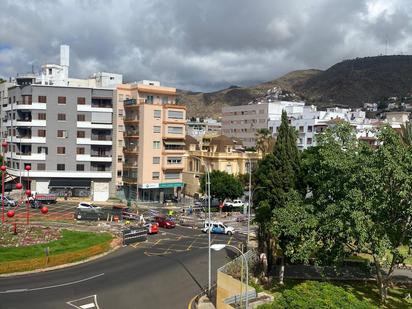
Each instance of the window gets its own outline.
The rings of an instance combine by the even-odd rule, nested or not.
[[[153,141],[153,149],[160,149],[160,141]]]
[[[84,121],[85,121],[85,114],[78,114],[77,117],[77,121],[81,121],[79,122]]]
[[[48,147],[45,147],[39,146],[37,150],[39,154],[43,153],[47,155],[48,153]]]
[[[118,112],[118,116],[121,117],[124,115],[124,110],[123,109],[119,109]]]
[[[299,132],[304,132],[304,126],[299,126]]]
[[[58,104],[66,104],[66,97],[64,96],[59,96],[58,99]]]
[[[153,164],[160,164],[160,157],[153,157]]]
[[[312,138],[307,138],[307,144],[310,144],[308,145],[312,144]]]
[[[120,164],[121,163],[123,159],[122,156],[118,156],[117,160]]]
[[[38,113],[38,118],[37,116],[38,120],[46,120],[46,113]]]
[[[42,171],[43,171],[47,168],[46,167],[45,163],[37,163],[37,170]]]
[[[308,132],[312,132],[313,129],[312,126],[308,126],[307,130]]]
[[[152,179],[154,180],[158,180],[160,177],[160,172],[152,172]]]
[[[85,131],[77,131],[77,138],[85,138]]]
[[[162,96],[162,104],[167,104],[168,102],[168,97],[166,96]]]
[[[175,119],[182,119],[184,118],[184,114],[183,111],[179,111],[169,110],[168,113],[168,118]]]
[[[178,127],[168,126],[168,133],[171,134],[183,134],[183,127]]]
[[[36,132],[38,132],[37,136],[40,137],[46,137],[46,130],[42,129],[40,129]]]
[[[85,148],[83,147],[77,147],[76,153],[79,154],[85,154]]]
[[[152,95],[148,95],[146,98],[145,103],[152,104],[153,104],[154,98]]]
[[[118,100],[119,102],[123,102],[124,98],[124,95],[123,94],[119,94],[118,96]]]
[[[180,157],[167,157],[167,164],[181,164],[182,162],[182,158]]]
[[[84,164],[76,164],[76,171],[84,171],[85,169]]]
[[[122,177],[122,172],[123,171],[119,170],[117,172],[117,177]]]
[[[67,138],[67,131],[65,130],[57,130],[57,137],[60,138]]]
[[[153,133],[160,133],[161,129],[161,127],[159,126],[154,126],[153,129]]]
[[[119,132],[123,132],[124,130],[124,125],[118,125],[118,130]]]
[[[84,105],[85,103],[85,97],[77,97],[77,104],[80,105]]]
[[[52,75],[52,68],[49,68],[48,70],[48,74],[51,75]]]
[[[45,96],[38,96],[38,102],[41,103],[47,103],[47,97]]]
[[[57,164],[57,170],[60,171],[64,171],[65,169],[65,164]]]
[[[58,121],[66,121],[66,114],[62,113],[58,113],[57,118]]]
[[[180,179],[181,173],[179,172],[167,172],[164,174],[165,178],[166,179]]]
[[[161,110],[154,110],[154,118],[161,118]]]
[[[57,147],[57,154],[65,154],[65,147]]]

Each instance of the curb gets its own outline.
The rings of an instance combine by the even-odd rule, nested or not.
[[[98,259],[107,255],[114,252],[122,247],[121,245],[118,245],[105,252],[98,255],[93,256],[83,260],[67,264],[59,265],[51,267],[43,268],[35,270],[30,271],[18,272],[4,274],[0,274],[0,278],[5,278],[10,277],[21,276],[31,274],[41,273],[56,270],[70,267],[78,265],[92,261]]]

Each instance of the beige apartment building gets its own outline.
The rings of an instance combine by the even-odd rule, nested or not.
[[[186,108],[176,104],[176,88],[161,86],[159,82],[153,81],[143,81],[136,83],[118,85],[117,90],[118,102],[117,115],[121,115],[117,126],[118,130],[117,137],[119,141],[116,174],[121,177],[126,199],[144,201],[161,201],[180,196],[183,188],[182,172],[184,167],[185,151],[185,138]]]
[[[199,192],[200,186],[200,178],[205,172],[207,167],[211,171],[215,170],[224,171],[230,174],[236,175],[247,174],[249,170],[249,160],[253,167],[258,160],[262,159],[262,154],[254,152],[245,152],[241,141],[235,138],[228,137],[224,135],[219,136],[211,137],[209,143],[200,146],[198,141],[194,138],[190,136],[186,136],[186,148],[188,157],[183,174],[183,181],[185,184],[185,194],[192,196]]]

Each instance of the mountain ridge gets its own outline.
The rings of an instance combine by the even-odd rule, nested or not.
[[[395,96],[400,97],[409,96],[412,92],[412,55],[393,55],[391,56],[379,56],[359,58],[344,60],[332,66],[326,70],[311,69],[293,71],[273,80],[249,87],[232,87],[209,93],[200,92],[192,94],[188,91],[178,90],[178,97],[181,103],[187,106],[188,116],[217,117],[221,116],[221,108],[226,105],[236,105],[247,104],[266,95],[268,90],[274,87],[280,88],[311,104],[323,107],[331,106],[352,107],[361,107],[363,102],[377,102],[385,98]]]

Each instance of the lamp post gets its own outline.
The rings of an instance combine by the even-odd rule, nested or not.
[[[251,188],[251,172],[252,174],[251,162],[250,158],[248,158],[249,172],[249,190],[248,207],[248,211],[247,230],[247,245],[246,243],[247,248],[249,248],[249,244],[250,238],[249,233],[250,235],[250,224],[251,206],[251,193],[252,195]]]
[[[208,292],[210,295],[211,289],[211,206],[210,175],[210,170],[207,164],[205,164],[206,178],[206,182],[205,186],[207,190],[206,191],[208,198],[208,222],[209,226],[208,233]],[[200,157],[195,156],[191,156],[187,154],[186,153],[185,157],[190,157],[194,158],[200,162],[202,161]]]
[[[215,251],[219,251],[224,248],[227,247],[229,247],[238,251],[244,260],[245,263],[246,277],[245,283],[246,287],[245,304],[245,308],[247,309],[248,307],[248,283],[249,279],[248,272],[248,262],[245,255],[243,253],[240,249],[232,245],[224,244],[214,244],[210,246],[209,245],[209,250],[212,249]],[[240,299],[242,299],[242,295],[240,295]]]

